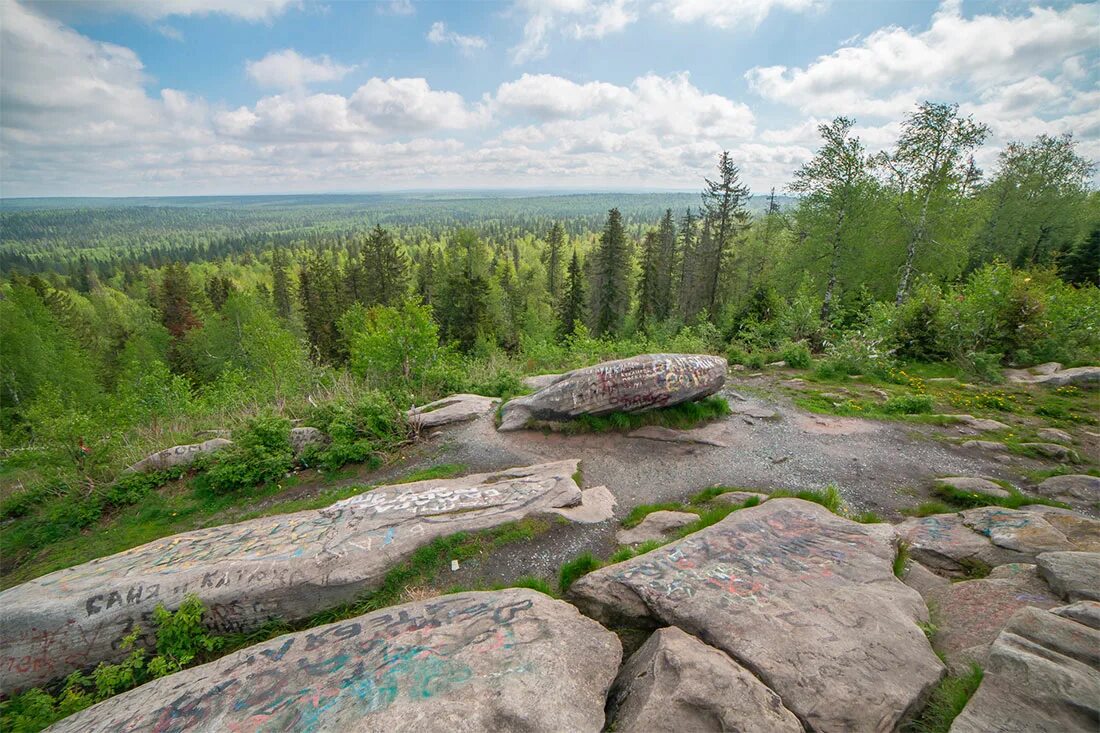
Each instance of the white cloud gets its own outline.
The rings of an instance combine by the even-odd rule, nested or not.
[[[165,37],[175,41],[182,42],[184,39],[182,32],[172,26],[165,24],[159,24],[155,26],[155,30],[160,34]]]
[[[387,2],[378,3],[377,12],[386,15],[409,16],[415,14],[416,10],[411,0],[391,0]]]
[[[755,28],[775,9],[783,9],[794,12],[803,12],[821,8],[825,0],[664,0],[657,4],[657,11],[670,14],[673,20],[683,23],[703,21],[710,25],[723,29],[744,26]]]
[[[105,12],[121,12],[135,15],[147,20],[158,20],[172,16],[200,16],[216,14],[224,15],[252,22],[269,22],[283,13],[290,7],[300,7],[300,0],[99,0],[88,4],[87,8]]]
[[[960,85],[970,85],[981,90],[997,84],[1008,84],[1060,66],[1067,56],[1094,48],[1100,25],[1095,8],[1078,4],[1062,10],[1035,7],[1023,16],[978,15],[972,18],[963,17],[956,2],[945,2],[933,17],[930,29],[917,33],[893,26],[875,31],[858,45],[843,47],[801,68],[782,66],[756,67],[745,74],[752,89],[767,99],[788,103],[810,114],[834,114],[857,109],[862,114],[886,116],[897,114],[903,101],[920,99],[924,94],[951,92]]]
[[[427,35],[427,40],[434,44],[450,44],[456,46],[463,54],[469,54],[478,49],[484,49],[487,45],[485,39],[478,36],[469,36],[460,34],[456,32],[447,30],[445,23],[441,22],[434,22]]]
[[[579,84],[564,78],[548,74],[533,75],[525,73],[520,79],[500,85],[495,98],[498,105],[506,110],[521,112],[545,119],[579,116],[597,110],[610,108],[629,100],[630,91],[617,85],[600,82]]]
[[[556,31],[575,39],[598,39],[620,31],[638,19],[635,0],[517,0],[513,12],[526,16],[522,41],[510,50],[513,63],[519,64],[544,57],[549,51],[549,37]]]
[[[341,79],[353,70],[356,66],[346,66],[333,62],[327,55],[311,58],[303,57],[291,48],[269,53],[259,61],[247,61],[246,66],[246,74],[262,87],[281,89],[302,89],[313,83],[337,81]]]
[[[488,112],[481,107],[473,108],[467,105],[462,96],[454,92],[433,90],[424,78],[372,78],[352,95],[350,103],[363,117],[378,128],[397,131],[444,129],[462,129],[477,126],[488,120]]]

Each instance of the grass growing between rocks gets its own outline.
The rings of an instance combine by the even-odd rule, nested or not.
[[[933,490],[934,494],[952,507],[948,511],[954,511],[984,506],[998,506],[1010,509],[1016,509],[1029,505],[1043,505],[1064,508],[1068,508],[1067,504],[1042,497],[1028,496],[1010,486],[1003,486],[1010,493],[1010,497],[999,497],[977,492],[965,491],[950,485],[940,483]]]
[[[920,714],[902,729],[907,733],[947,733],[954,719],[959,715],[981,683],[983,676],[983,671],[977,664],[972,664],[968,671],[961,675],[947,675],[933,691],[927,704]]]
[[[892,568],[894,576],[901,580],[905,575],[908,569],[910,556],[909,553],[909,544],[904,541],[900,541],[897,546],[897,549]]]
[[[646,426],[653,425],[676,429],[685,429],[698,426],[729,415],[731,411],[728,403],[724,398],[712,396],[698,401],[681,403],[676,405],[640,412],[617,412],[601,416],[584,415],[570,421],[555,423],[550,427],[555,431],[570,434],[621,432],[627,432]]]

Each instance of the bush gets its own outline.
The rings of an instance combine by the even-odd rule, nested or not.
[[[783,348],[780,352],[779,356],[789,367],[799,369],[806,369],[810,367],[812,363],[812,357],[809,347],[804,343],[800,342],[790,344]]]
[[[927,414],[933,411],[934,403],[931,396],[923,394],[904,394],[889,397],[881,408],[884,413],[891,414]]]
[[[310,447],[302,456],[303,463],[322,467],[327,470],[336,470],[348,463],[365,463],[373,468],[381,464],[383,455],[408,438],[408,426],[402,410],[382,392],[372,391],[365,393],[357,403],[334,402],[315,409],[306,421],[324,432],[331,438],[328,445]]]
[[[202,459],[198,464],[206,470],[195,478],[195,485],[198,490],[215,493],[226,493],[248,488],[276,480],[284,476],[294,464],[294,455],[289,441],[290,421],[273,415],[252,419],[246,427],[233,432],[234,445]]]

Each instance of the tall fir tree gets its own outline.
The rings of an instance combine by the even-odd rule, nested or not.
[[[343,360],[345,354],[336,323],[344,310],[341,306],[341,284],[338,270],[330,254],[314,252],[302,261],[299,277],[299,295],[306,334],[314,353],[319,359],[331,363],[337,363]]]
[[[689,206],[681,220],[680,231],[682,241],[678,283],[678,301],[680,318],[687,320],[692,314],[692,302],[694,298],[696,285],[694,277],[697,265],[697,252],[696,231],[698,219]]]
[[[611,208],[596,253],[595,311],[592,318],[595,333],[600,336],[619,336],[623,332],[630,306],[630,281],[631,251],[623,228],[620,210]]]
[[[561,302],[559,314],[560,321],[559,328],[559,335],[564,338],[574,333],[578,324],[584,323],[584,316],[587,305],[587,296],[585,290],[585,277],[576,248],[574,248],[566,276],[564,296]]]
[[[638,303],[637,310],[639,327],[644,329],[651,323],[661,319],[657,316],[658,300],[659,296],[660,238],[657,231],[651,230],[644,235],[641,246],[641,273],[638,282]]]
[[[712,240],[708,251],[704,250],[707,260],[705,267],[707,278],[704,305],[712,321],[717,319],[720,297],[719,288],[722,266],[733,240],[748,225],[748,213],[745,207],[750,194],[749,188],[740,181],[739,172],[728,151],[722,151],[718,163],[719,177],[715,180],[705,179],[705,187],[702,195],[704,212],[711,225]]]
[[[678,258],[677,235],[671,208],[667,209],[657,232],[656,287],[654,298],[654,317],[659,321],[664,321],[671,315],[675,304],[674,277]]]
[[[389,306],[395,305],[406,297],[408,286],[408,261],[404,252],[391,233],[377,224],[367,238],[362,249],[362,255],[366,273],[366,304],[370,305],[379,304]]]
[[[438,288],[438,278],[440,274],[440,262],[437,247],[429,245],[423,255],[417,273],[416,292],[422,303],[429,306],[433,304]]]
[[[272,252],[272,276],[273,280],[272,289],[274,304],[276,313],[282,320],[288,320],[292,314],[292,298],[289,274],[289,257],[285,250],[276,247]]]
[[[563,252],[565,241],[565,233],[561,223],[555,222],[548,235],[546,248],[543,255],[546,272],[546,286],[552,304],[557,304],[562,296],[563,264]]]

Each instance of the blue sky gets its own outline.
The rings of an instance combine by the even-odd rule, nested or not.
[[[978,161],[991,172],[999,145],[1044,134],[1073,133],[1084,155],[1100,159],[1100,14],[1095,4],[828,0],[527,0],[492,2],[314,2],[303,0],[100,0],[96,2],[0,0],[0,193],[6,196],[261,193],[486,187],[593,189],[694,189],[721,149],[731,149],[754,190],[781,187],[816,148],[816,126],[840,113],[857,118],[860,135],[871,151],[890,145],[905,114],[923,99],[955,102],[994,130]]]

